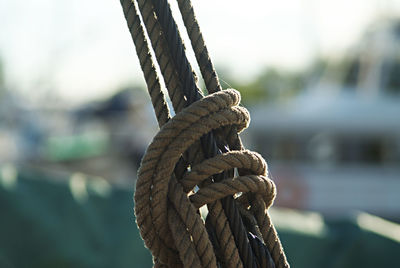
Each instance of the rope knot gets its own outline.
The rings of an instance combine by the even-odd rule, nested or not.
[[[268,208],[275,198],[276,190],[274,183],[268,178],[266,161],[258,154],[247,150],[230,151],[205,160],[192,166],[180,179],[175,177],[174,168],[183,154],[204,135],[216,129],[227,126],[236,126],[239,132],[248,126],[250,119],[249,113],[245,108],[238,106],[240,102],[240,95],[238,91],[229,89],[211,94],[184,109],[163,126],[154,138],[147,150],[138,173],[135,196],[135,210],[137,222],[146,245],[152,252],[157,261],[172,267],[217,267],[215,254],[203,221],[197,210],[202,206],[212,203],[227,196],[238,195],[255,195],[251,199],[255,202],[264,202],[261,207]],[[209,180],[212,176],[236,168],[242,171],[238,177],[225,178],[221,181],[213,182]],[[251,200],[246,209],[250,211],[252,204]]]

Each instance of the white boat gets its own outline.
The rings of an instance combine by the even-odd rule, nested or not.
[[[383,25],[368,34],[349,66],[348,71],[342,74],[342,83],[328,83],[324,75],[317,84],[307,90],[303,94],[288,101],[253,107],[250,111],[252,118],[246,141],[251,141],[250,146],[263,154],[269,164],[270,172],[278,187],[277,206],[313,210],[332,216],[341,216],[356,210],[360,210],[400,221],[400,22]]]

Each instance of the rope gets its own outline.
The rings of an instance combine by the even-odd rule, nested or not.
[[[121,0],[121,4],[123,8],[124,14],[134,43],[141,67],[143,71],[145,79],[157,119],[160,127],[170,119],[170,114],[168,106],[166,102],[165,97],[161,90],[160,81],[151,58],[150,50],[142,27],[140,21],[134,2]]]
[[[176,66],[179,66],[178,71],[178,75],[181,79],[185,94],[188,100],[187,103],[190,104],[198,100],[202,97],[195,83],[192,69],[185,55],[183,44],[178,33],[177,27],[168,4],[166,0],[153,0],[154,9],[156,14],[165,33],[167,41],[169,45],[169,50],[173,58],[176,62]],[[258,266],[249,243],[246,230],[243,224],[238,210],[231,196],[226,198],[222,199],[222,204],[228,218],[230,226],[234,233],[235,241],[242,259],[245,263],[245,267],[251,267],[255,268]],[[221,153],[211,132],[201,138],[201,141],[205,155],[208,158]],[[218,181],[223,179],[225,174],[214,179]]]
[[[218,77],[211,60],[209,56],[208,50],[205,44],[199,25],[195,16],[193,7],[190,0],[178,0],[178,5],[193,48],[198,63],[207,89],[209,93],[213,93],[222,90],[222,88],[219,82]]]
[[[265,161],[258,154],[243,150],[237,131],[248,125],[249,116],[245,109],[237,106],[240,98],[237,92],[232,90],[219,92],[221,88],[196,20],[190,1],[177,0],[208,91],[214,93],[203,99],[196,84],[196,78],[185,55],[184,47],[167,2],[162,0],[138,0],[138,5],[173,105],[177,115],[170,120],[169,111],[157,76],[136,5],[129,0],[120,0],[130,30],[161,129],[149,147],[140,167],[135,197],[137,222],[146,245],[153,252],[155,267],[217,267],[217,263],[226,267],[254,267],[288,267],[281,245],[266,210],[271,205],[275,195],[275,187],[272,181],[267,178]],[[208,203],[209,212],[205,225],[198,212],[198,208]],[[238,168],[240,177],[232,178],[233,168]],[[264,166],[263,173],[253,167]],[[234,199],[231,195],[241,193],[241,197]],[[204,154],[200,152],[200,139]],[[217,146],[225,143],[221,151]],[[200,187],[198,191],[194,191],[195,186]],[[186,170],[190,163],[190,171]]]
[[[204,266],[198,267],[215,267],[213,261],[215,257],[210,243],[207,247],[197,242],[203,239],[209,241],[208,236],[200,217],[196,212],[196,208],[215,200],[214,196],[217,191],[221,197],[240,192],[244,193],[253,191],[261,195],[264,205],[268,208],[273,199],[275,188],[272,182],[265,177],[249,177],[251,181],[240,177],[217,183],[213,183],[201,189],[196,193],[187,195],[188,187],[184,193],[183,189],[173,176],[173,168],[182,153],[201,136],[218,127],[235,124],[241,129],[246,126],[249,119],[248,112],[243,108],[238,106],[239,95],[236,91],[230,90],[212,94],[185,109],[163,126],[150,145],[143,159],[139,174],[135,197],[137,222],[140,227],[141,234],[146,244],[155,256],[171,267],[175,267],[177,258],[176,252],[179,247],[180,255],[196,254],[207,261],[203,261]],[[218,157],[207,160],[200,164],[200,168],[193,167],[194,171],[201,170],[203,166],[207,171],[201,172],[207,176],[198,178],[207,179],[212,170],[223,171],[227,163],[233,168],[232,164],[240,162],[246,154],[243,154],[241,158],[232,153],[226,153],[224,161]],[[172,204],[181,215],[179,219],[174,218],[186,227],[187,232],[181,232],[178,224],[166,225]],[[176,243],[177,248],[170,248],[175,243],[170,243],[169,233],[175,233],[179,237],[174,237],[175,241],[183,241],[185,236],[189,236],[186,240],[192,240],[196,251],[186,245],[181,248],[180,243]],[[259,164],[259,157],[247,154],[248,169]],[[186,263],[181,257],[184,267],[194,267],[194,263]],[[181,185],[187,185],[185,177],[181,180]],[[228,191],[221,191],[220,187],[232,190]],[[188,172],[187,177],[191,177],[192,172]],[[212,266],[207,266],[212,261]],[[167,204],[170,199],[171,204]]]
[[[176,113],[180,112],[186,105],[186,101],[183,95],[183,91],[177,74],[175,71],[175,66],[173,60],[170,55],[167,51],[167,44],[163,33],[153,11],[153,6],[151,1],[145,0],[138,0],[138,5],[142,15],[144,24],[146,26],[148,35],[154,49],[155,55],[160,67],[161,73],[163,77],[170,97],[173,105],[173,107]]]

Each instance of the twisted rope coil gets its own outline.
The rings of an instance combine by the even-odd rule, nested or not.
[[[263,187],[256,187],[258,181],[256,177],[238,178],[231,181],[219,173],[215,178],[219,177],[218,184],[212,183],[210,189],[204,188],[210,184],[210,179],[196,182],[202,187],[196,194],[182,188],[186,181],[182,179],[182,174],[189,179],[196,174],[195,169],[202,166],[201,162],[205,157],[199,141],[193,141],[189,149],[183,152],[168,183],[167,202],[167,221],[156,211],[151,213],[157,217],[149,217],[157,221],[158,216],[164,220],[164,229],[156,231],[156,235],[149,235],[150,239],[146,244],[159,254],[153,254],[155,267],[179,267],[183,266],[198,267],[215,267],[215,256],[210,248],[210,239],[213,243],[215,252],[218,256],[218,267],[276,267],[288,267],[279,239],[266,211],[270,204],[264,200],[270,200],[261,194],[244,194],[235,200],[241,202],[242,206],[237,208],[233,198],[229,196],[220,201],[212,197],[214,193],[226,190],[228,195],[240,190],[245,193],[251,190],[255,191]],[[159,65],[176,113],[185,107],[191,96],[182,87],[178,70],[183,67],[175,66],[175,58],[168,53],[170,44],[165,43],[166,38],[152,4],[161,1],[138,0],[138,5]],[[160,127],[171,119],[154,65],[144,31],[141,24],[137,8],[133,0],[120,0],[132,36]],[[177,0],[199,64],[209,92],[214,92],[221,89],[202,37],[189,0]],[[217,137],[222,138],[222,143],[228,144],[231,150],[244,150],[235,130],[237,126],[228,124],[215,132]],[[189,217],[188,215],[198,215],[197,207],[208,202],[209,213],[206,222],[209,239],[204,231],[203,221],[198,217]],[[234,151],[222,156],[223,161],[232,157]],[[227,174],[233,174],[229,165],[223,170]],[[191,163],[192,172],[186,173],[187,163]],[[157,234],[167,232],[163,240]],[[235,108],[239,100],[239,96],[235,104],[226,107]],[[229,190],[225,184],[229,184],[236,190]],[[243,226],[242,218],[246,223],[247,233]],[[255,259],[251,256],[254,252],[258,261],[256,265]],[[239,174],[246,176],[247,172],[241,170]],[[246,182],[253,179],[253,183],[246,186]],[[150,230],[141,230],[143,236]],[[245,150],[238,155],[246,155]],[[153,204],[157,207],[158,198]],[[250,242],[251,248],[245,245]],[[155,199],[150,195],[151,202]],[[180,50],[183,57],[184,51]],[[218,157],[212,160],[218,161]]]
[[[212,130],[231,125],[235,125],[239,131],[247,127],[249,120],[249,115],[246,109],[238,106],[240,99],[239,93],[234,90],[227,90],[214,93],[194,103],[183,110],[162,127],[148,148],[139,171],[135,197],[135,211],[139,228],[146,245],[158,261],[172,267],[217,267],[215,255],[203,221],[197,211],[199,207],[230,195],[241,193],[243,197],[249,193],[256,194],[258,206],[252,203],[247,203],[245,209],[249,210],[256,207],[266,209],[271,205],[275,196],[275,187],[272,181],[267,178],[266,163],[259,154],[248,151],[231,151],[206,160],[195,166],[179,181],[174,174],[174,168],[180,157],[190,146],[202,136]],[[202,187],[202,183],[211,176],[233,168],[239,168],[249,170],[253,175],[240,176],[235,178],[229,178],[217,183],[211,183]],[[201,187],[196,193],[192,192],[195,186]]]
[[[187,98],[187,106],[195,101],[203,98],[195,81],[195,75],[193,75],[193,70],[185,54],[185,49],[176,24],[167,0],[152,0],[154,11],[160,24],[163,33],[167,42],[167,46],[168,50],[171,55],[183,89],[185,97]],[[249,241],[252,237],[248,235],[239,211],[232,197],[229,196],[221,200],[223,210],[227,217],[240,257],[246,268],[257,268],[258,265]],[[209,132],[200,138],[204,155],[209,158],[221,153],[221,151],[228,150],[223,141],[218,146],[217,140],[213,132]],[[219,174],[214,179],[217,181],[224,179],[227,174]],[[206,70],[213,66],[207,65]],[[211,64],[209,57],[207,61]],[[202,61],[199,66],[203,66]]]

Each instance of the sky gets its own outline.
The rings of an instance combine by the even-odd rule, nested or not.
[[[119,1],[95,0],[37,0],[33,1],[11,0],[0,0],[0,57],[3,63],[4,73],[7,87],[33,99],[49,95],[73,103],[80,103],[101,98],[110,94],[118,88],[131,84],[145,84],[142,75],[131,38],[129,34]],[[342,53],[354,44],[371,22],[384,15],[400,15],[400,0],[389,1],[377,0],[283,0],[279,1],[265,0],[242,1],[236,0],[192,0],[198,19],[213,61],[217,67],[240,79],[251,79],[267,67],[274,67],[292,70],[304,68],[319,55],[331,56]],[[176,2],[169,0],[175,12]],[[177,17],[178,25],[182,26],[179,15]],[[193,54],[189,52],[189,59],[194,60]],[[184,34],[185,43],[190,43]]]

